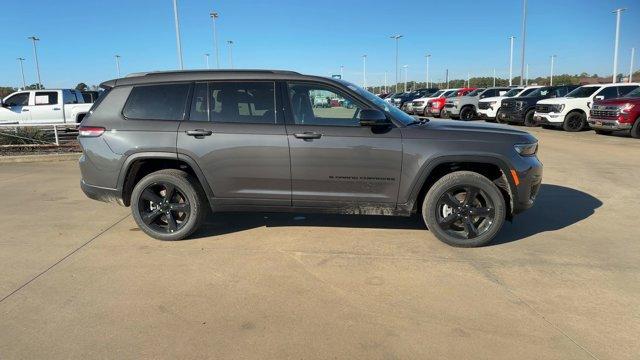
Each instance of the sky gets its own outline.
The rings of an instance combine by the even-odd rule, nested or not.
[[[447,68],[451,79],[492,75],[494,67],[499,77],[507,78],[509,63],[509,35],[515,36],[514,59],[514,77],[520,73],[522,1],[518,0],[391,0],[352,0],[330,1],[286,0],[178,0],[184,64],[185,69],[205,68],[205,53],[210,53],[211,67],[216,67],[210,11],[215,10],[220,13],[217,23],[221,68],[229,68],[226,40],[233,40],[233,63],[235,68],[295,70],[303,73],[327,76],[340,73],[340,66],[344,66],[344,78],[358,84],[363,82],[363,55],[367,54],[367,85],[382,85],[387,71],[389,85],[395,81],[395,43],[390,34],[402,34],[399,44],[399,66],[407,65],[407,79],[422,81],[426,78],[425,54],[430,53],[430,81],[443,81]],[[37,43],[42,81],[47,88],[72,87],[81,82],[91,85],[117,77],[114,55],[121,55],[121,73],[178,69],[172,0],[140,0],[74,1],[25,0],[2,2],[0,18],[3,45],[0,49],[0,86],[20,86],[21,80],[17,57],[24,57],[25,74],[28,84],[37,82],[32,45],[27,36],[36,35],[42,40]],[[618,72],[629,72],[631,47],[636,47],[636,64],[640,65],[640,0],[529,0],[526,51],[531,78],[549,75],[550,55],[557,55],[554,73],[583,73],[606,75],[612,74],[615,27],[614,8],[628,8],[622,15]]]

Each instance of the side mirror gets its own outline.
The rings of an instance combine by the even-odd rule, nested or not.
[[[606,98],[602,95],[599,95],[594,97],[596,98],[594,99],[599,100],[603,100]]]
[[[361,109],[358,115],[358,119],[361,126],[376,127],[384,126],[388,126],[390,123],[386,116],[382,111],[375,109]]]
[[[5,103],[4,102],[2,98],[0,98],[0,107],[7,107],[9,106]]]

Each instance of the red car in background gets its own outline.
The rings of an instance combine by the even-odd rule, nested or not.
[[[590,110],[590,115],[588,119],[589,126],[599,134],[609,134],[615,131],[629,131],[633,138],[640,138],[640,88],[632,91],[625,96],[620,98],[595,101]]]
[[[477,88],[465,87],[466,88],[452,89],[448,89],[439,97],[435,99],[429,101],[425,109],[428,109],[428,113],[432,116],[437,117],[442,117],[443,113],[444,106],[446,99],[454,97],[463,96],[476,89]]]

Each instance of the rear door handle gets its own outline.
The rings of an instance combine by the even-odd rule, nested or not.
[[[61,108],[53,108],[53,110],[57,110],[55,111],[60,110],[61,110]]]
[[[293,133],[294,137],[301,139],[318,139],[322,137],[322,135],[321,133],[311,132],[305,132],[303,133]]]
[[[194,130],[187,130],[186,133],[189,136],[193,136],[197,138],[201,138],[205,136],[209,136],[212,135],[213,132],[209,130],[200,129],[196,129]]]

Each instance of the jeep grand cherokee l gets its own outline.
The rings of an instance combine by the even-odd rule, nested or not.
[[[303,75],[290,71],[219,70],[144,73],[101,83],[107,92],[94,106],[79,128],[79,139],[83,152],[79,162],[82,175],[81,187],[89,198],[129,205],[140,230],[157,239],[174,240],[185,238],[195,231],[209,212],[228,211],[290,211],[409,216],[414,213],[420,213],[429,230],[442,241],[456,246],[478,246],[488,243],[512,215],[532,206],[541,183],[542,167],[536,156],[538,141],[526,132],[495,125],[455,123],[450,121],[419,121],[368,92],[343,80]],[[313,107],[314,97],[338,99],[333,107]]]

